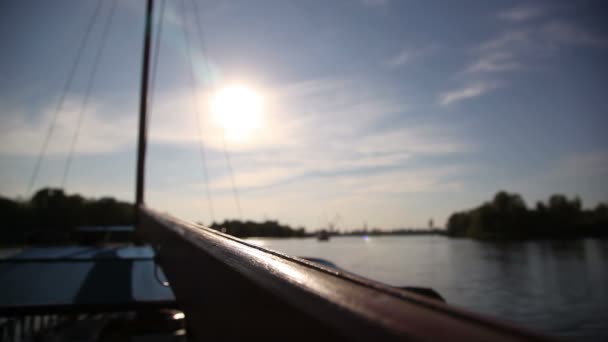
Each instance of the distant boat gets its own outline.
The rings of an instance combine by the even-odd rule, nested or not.
[[[330,236],[328,232],[325,230],[321,230],[317,235],[318,242],[319,241],[329,241]]]

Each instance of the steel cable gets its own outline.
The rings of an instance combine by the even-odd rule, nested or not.
[[[237,189],[236,182],[233,169],[230,155],[228,150],[225,135],[225,131],[223,127],[221,131],[223,153],[225,158],[230,179],[234,198],[239,219],[243,218],[242,217],[242,211],[241,207],[239,194]],[[203,57],[203,62],[206,69],[207,74],[210,79],[210,83],[212,86],[211,73],[211,68],[207,60],[207,55],[205,46],[204,42],[204,38],[201,21],[199,14],[198,2],[194,0],[191,0],[194,6],[194,11],[195,20],[198,32],[201,51]]]
[[[92,69],[88,79],[83,101],[77,120],[77,125],[72,140],[64,168],[64,171],[61,183],[61,188],[65,189],[67,179],[73,156],[79,136],[90,94],[97,72],[100,60],[107,41],[107,38],[112,19],[114,15],[116,0],[112,0],[110,6],[108,16],[105,22],[101,37],[101,42],[94,58]]]
[[[47,151],[49,142],[55,129],[60,111],[64,104],[68,90],[71,86],[77,69],[80,64],[82,54],[88,40],[97,17],[102,5],[103,1],[99,0],[98,1],[97,5],[90,19],[84,35],[81,41],[74,61],[71,68],[67,79],[62,90],[59,100],[46,134],[36,160],[25,194],[26,197],[30,196],[33,187],[38,177],[42,161]]]
[[[196,92],[197,86],[196,79],[194,73],[194,67],[191,52],[191,44],[187,25],[185,4],[185,0],[181,2],[182,25],[186,43],[186,53],[188,60],[188,65],[192,96],[192,104],[194,108],[193,112],[196,118],[196,123],[198,135],[198,140],[201,162],[202,163],[204,179],[211,218],[213,223],[215,221],[215,217],[213,207],[213,203],[210,191],[209,184],[208,170],[207,166],[205,150],[203,142],[203,137],[201,125],[200,114],[198,108]]]

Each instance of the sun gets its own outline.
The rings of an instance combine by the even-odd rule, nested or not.
[[[259,129],[262,125],[262,112],[263,106],[262,99],[259,93],[246,86],[238,85],[233,85],[222,88],[214,94],[212,101],[212,113],[214,119],[224,131],[226,138],[233,140],[247,140],[255,130]]]

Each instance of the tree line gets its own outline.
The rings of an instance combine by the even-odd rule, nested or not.
[[[227,234],[242,238],[253,237],[304,237],[310,235],[306,233],[304,226],[296,229],[295,229],[287,225],[281,225],[278,221],[270,220],[258,223],[253,221],[227,220],[221,223],[214,223],[209,227]]]
[[[529,209],[522,197],[518,194],[501,191],[494,196],[493,200],[473,209],[455,213],[450,216],[447,223],[447,235],[455,237],[466,237],[482,239],[522,239],[547,238],[608,237],[608,204],[601,203],[592,209],[583,209],[581,200],[577,197],[571,198],[559,194],[551,195],[546,202],[537,202],[534,208]]]
[[[448,219],[446,232],[447,236],[489,239],[572,238],[577,237],[608,237],[608,205],[603,202],[592,209],[583,209],[581,200],[577,197],[571,199],[563,195],[553,195],[545,202],[538,202],[534,208],[528,208],[520,195],[501,191],[494,196],[493,200],[472,209],[452,214]],[[135,211],[133,204],[108,197],[97,199],[88,199],[77,194],[67,195],[60,189],[45,188],[38,191],[28,200],[16,200],[0,197],[0,245],[54,244],[77,243],[75,230],[82,226],[113,226],[134,225]],[[273,220],[261,222],[233,220],[225,220],[224,222],[211,224],[211,228],[240,238],[255,237],[300,237],[313,236],[317,232],[307,232],[304,227],[293,228]],[[399,235],[441,233],[437,230],[408,230],[404,229],[389,231],[363,229],[349,232],[330,231],[330,235]]]
[[[74,243],[76,238],[74,233],[76,228],[82,226],[115,226],[130,225],[134,223],[135,213],[134,206],[130,203],[124,202],[108,197],[97,199],[87,199],[78,194],[68,195],[61,189],[45,188],[36,192],[29,200],[21,201],[0,197],[0,245],[52,244]]]
[[[77,227],[88,226],[132,226],[135,221],[135,209],[132,203],[120,201],[110,197],[105,197],[98,199],[85,198],[78,194],[67,195],[62,189],[45,188],[38,191],[28,200],[14,200],[0,196],[0,246],[11,246],[47,244],[75,244],[82,240],[77,231]],[[227,220],[221,223],[212,223],[211,228],[239,237],[303,237],[308,235],[303,227],[295,229],[271,220],[259,223],[250,221]],[[91,243],[91,237],[87,237],[87,243]]]

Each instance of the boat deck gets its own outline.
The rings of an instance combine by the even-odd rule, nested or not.
[[[129,321],[134,322],[144,316],[149,320],[152,314],[157,321],[166,315],[170,321],[172,316],[180,313],[171,288],[163,286],[161,283],[165,278],[160,268],[155,270],[154,251],[148,246],[120,245],[122,246],[84,246],[36,247],[4,253],[0,260],[0,281],[2,288],[0,295],[0,333],[4,340],[20,340],[28,335],[44,333],[48,329],[55,330],[55,338],[59,332],[57,327],[63,325],[62,332],[68,334],[79,326],[86,325],[89,332],[95,332],[92,326],[105,327],[110,321],[114,327],[121,321]],[[183,321],[183,314],[177,316]],[[61,324],[70,321],[69,325]]]

